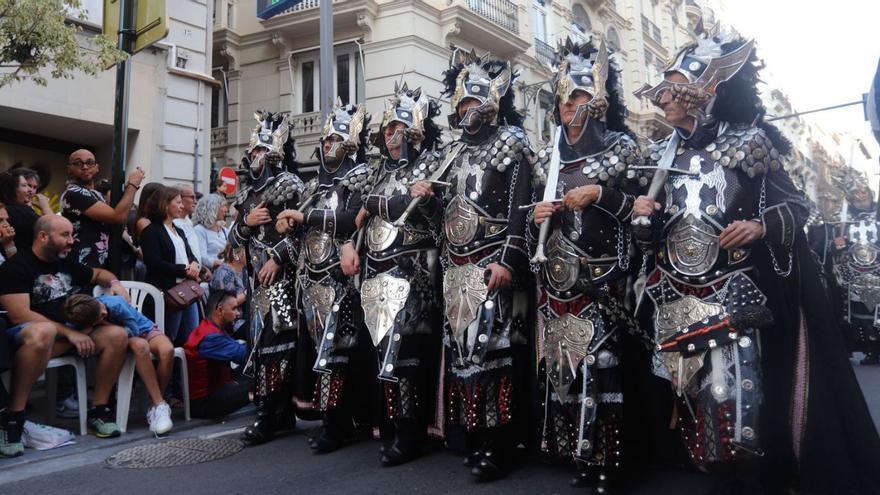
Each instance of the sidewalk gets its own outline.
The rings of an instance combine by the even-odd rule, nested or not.
[[[16,458],[0,458],[0,486],[6,483],[19,481],[101,462],[111,455],[127,447],[170,439],[189,437],[208,437],[239,433],[254,420],[254,407],[250,405],[221,421],[199,419],[185,420],[182,409],[174,411],[172,417],[174,424],[172,431],[158,439],[150,432],[140,411],[132,411],[127,432],[116,438],[106,439],[99,439],[93,435],[75,436],[75,444],[44,451],[26,449],[24,455]],[[70,420],[59,418],[52,424],[77,433],[78,425],[76,418]],[[43,423],[44,419],[41,407],[33,407],[27,416],[33,421]],[[36,406],[43,405],[38,402]]]

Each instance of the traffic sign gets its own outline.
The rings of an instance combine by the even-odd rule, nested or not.
[[[167,36],[169,31],[169,23],[166,11],[166,0],[137,0],[136,7],[132,48],[131,53],[133,54],[138,52]],[[104,35],[115,41],[119,30],[119,15],[120,5],[123,0],[104,0],[103,31]]]
[[[257,16],[261,19],[266,20],[280,13],[285,10],[294,6],[302,2],[304,0],[257,0]]]
[[[236,192],[238,185],[238,177],[234,169],[229,167],[223,167],[219,172],[219,183],[217,191],[228,196],[233,194]]]

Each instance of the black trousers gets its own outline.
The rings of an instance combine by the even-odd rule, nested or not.
[[[248,404],[250,402],[248,394],[250,384],[244,381],[240,382],[235,382],[226,384],[205,397],[197,399],[191,401],[191,413],[193,417],[209,419],[222,418],[234,412]]]

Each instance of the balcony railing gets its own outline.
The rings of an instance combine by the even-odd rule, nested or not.
[[[302,136],[312,134],[316,134],[320,132],[323,124],[321,117],[320,112],[314,112],[310,113],[306,113],[295,116],[292,124],[294,136]]]
[[[320,3],[319,0],[305,0],[290,8],[283,11],[279,15],[287,14],[288,13],[310,9],[319,7]]]
[[[518,34],[518,9],[517,4],[509,0],[468,0],[468,6],[472,11],[505,29],[513,33]]]
[[[536,38],[534,41],[536,56],[537,60],[543,63],[548,65],[552,65],[555,59],[555,52],[552,46]]]
[[[226,127],[211,128],[211,149],[225,148],[228,144],[228,131]]]

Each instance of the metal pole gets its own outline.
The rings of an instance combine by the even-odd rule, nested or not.
[[[123,186],[127,157],[128,97],[129,93],[131,66],[131,56],[117,64],[114,108],[114,135],[112,151],[111,196],[111,206],[115,208],[123,194]],[[134,0],[119,0],[120,4],[117,48],[131,55],[132,33],[134,10]],[[122,241],[122,225],[111,225],[109,244],[108,270],[119,276]]]
[[[334,98],[333,100],[335,78],[333,77],[334,71],[334,54],[333,11],[332,0],[320,0],[320,14],[319,25],[320,33],[319,37],[320,43],[320,62],[319,66],[320,82],[320,109],[323,122],[334,105]]]
[[[782,116],[771,117],[764,120],[770,122],[784,119],[797,117],[803,115],[824,111],[836,109],[850,106],[859,105],[864,105],[866,101],[862,100],[857,101],[811,110],[796,113]]]

